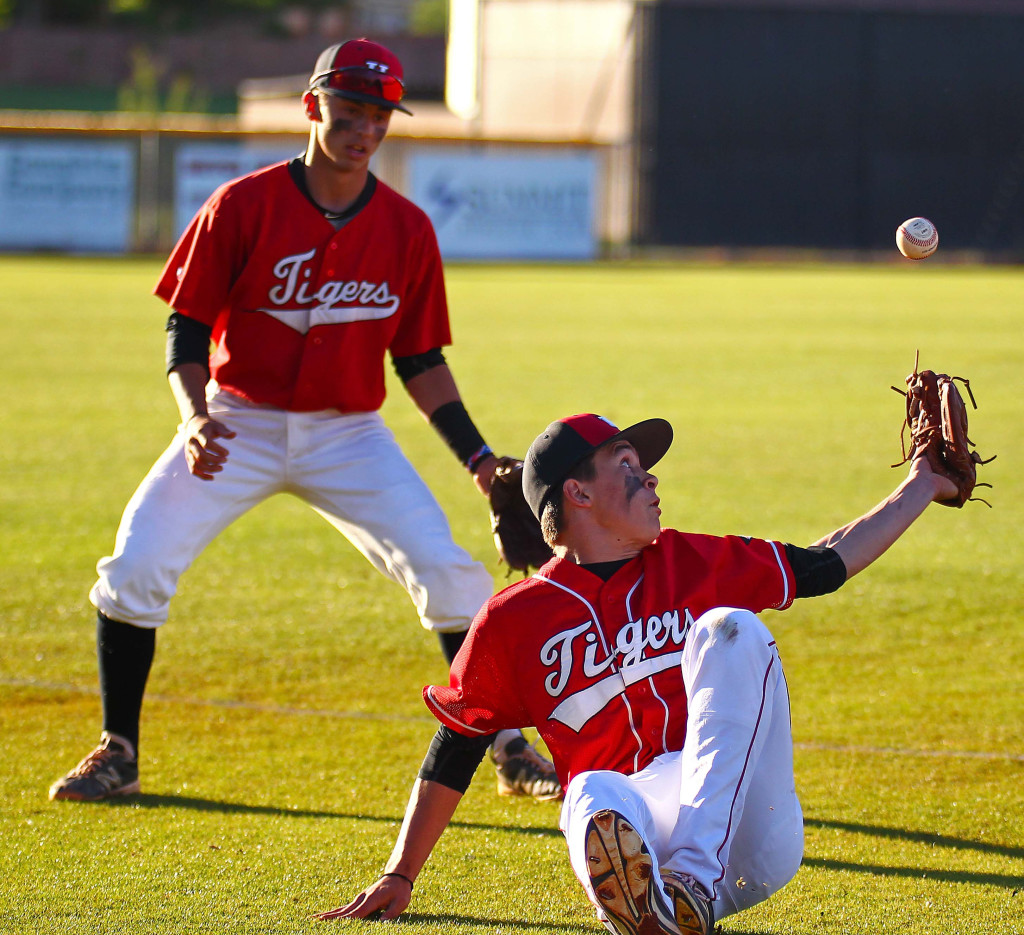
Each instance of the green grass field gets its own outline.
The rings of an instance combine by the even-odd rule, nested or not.
[[[766,535],[805,544],[870,508],[899,481],[901,399],[888,388],[908,374],[919,347],[922,366],[970,376],[980,407],[970,423],[981,454],[999,457],[982,471],[994,509],[973,502],[961,511],[934,507],[887,556],[840,592],[764,617],[779,640],[793,697],[797,782],[806,813],[806,860],[796,879],[765,905],[723,922],[730,935],[1024,932],[1024,480],[1023,476],[1024,270],[928,264],[880,266],[707,266],[453,267],[448,275],[456,344],[448,356],[472,413],[495,449],[518,455],[551,419],[576,411],[600,411],[623,424],[658,414],[674,422],[677,442],[659,469],[666,523],[697,531]],[[47,786],[89,750],[99,730],[93,612],[87,600],[97,558],[109,553],[122,506],[173,432],[177,417],[162,373],[165,308],[148,294],[160,266],[153,260],[0,258],[3,447],[0,456],[0,723],[7,753],[0,775],[0,932],[24,935],[377,932],[381,923],[316,923],[312,914],[347,901],[382,868],[433,725],[420,700],[420,687],[445,677],[435,639],[418,627],[408,601],[303,504],[283,497],[263,505],[226,532],[187,573],[159,643],[142,722],[143,795],[113,806],[47,802]],[[602,933],[568,867],[554,805],[498,799],[483,768],[420,880],[402,931],[413,933]],[[445,507],[457,538],[506,582],[492,549],[483,499],[393,381],[385,416]]]

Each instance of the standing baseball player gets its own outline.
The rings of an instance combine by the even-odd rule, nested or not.
[[[441,723],[418,777],[401,831],[383,875],[348,904],[321,917],[397,917],[410,902],[413,882],[450,819],[484,753],[481,738],[496,729],[536,724],[567,787],[560,822],[574,871],[606,928],[621,935],[709,933],[717,920],[761,902],[794,877],[803,856],[802,816],[794,785],[788,692],[775,642],[755,612],[787,608],[795,598],[829,593],[877,559],[933,501],[950,497],[955,484],[932,472],[925,457],[914,459],[908,478],[873,510],[806,548],[765,540],[690,534],[661,527],[657,479],[648,471],[668,450],[673,432],[666,421],[651,418],[621,431],[601,417],[585,413],[554,422],[533,443],[524,462],[524,492],[556,555],[539,572],[496,595],[483,607],[451,669],[449,687],[427,686],[424,701]]]
[[[455,542],[441,509],[377,413],[385,397],[384,353],[388,353],[408,393],[486,495],[498,463],[465,409],[441,350],[451,342],[442,267],[433,228],[423,212],[370,174],[369,162],[384,138],[393,110],[403,110],[403,68],[394,54],[373,41],[358,39],[329,47],[321,54],[302,100],[311,128],[305,154],[225,184],[210,197],[177,244],[154,290],[172,309],[167,326],[167,372],[182,421],[177,434],[126,506],[112,556],[101,559],[90,597],[98,612],[97,639],[104,722],[100,746],[50,789],[51,799],[98,800],[138,792],[139,715],[156,641],[181,575],[219,533],[249,509],[277,492],[300,496],[349,540],[378,570],[407,589],[423,626],[439,635],[445,658],[452,660],[475,613],[493,592],[493,578]],[[499,733],[491,745],[501,793],[559,799],[562,791],[552,766],[516,730]]]

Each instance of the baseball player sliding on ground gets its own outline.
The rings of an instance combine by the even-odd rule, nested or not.
[[[449,686],[427,686],[424,701],[442,723],[425,758],[385,874],[344,907],[322,914],[321,918],[397,917],[410,902],[413,883],[451,817],[483,755],[483,737],[497,729],[535,724],[551,752],[566,791],[560,821],[573,869],[606,928],[620,935],[709,933],[717,920],[761,902],[793,878],[803,857],[802,816],[794,785],[788,693],[775,641],[755,613],[833,591],[877,559],[933,502],[951,497],[955,485],[916,458],[905,481],[874,509],[807,548],[757,539],[690,534],[660,527],[661,508],[651,468],[668,450],[673,432],[666,421],[651,418],[621,431],[599,416],[584,413],[553,422],[533,443],[525,460],[523,483],[527,499],[556,554],[538,573],[496,594],[480,611],[451,669]]]
[[[454,656],[474,615],[494,589],[490,573],[453,542],[446,518],[378,415],[385,393],[384,357],[388,352],[410,396],[469,471],[481,493],[488,493],[497,462],[468,414],[440,349],[451,342],[443,273],[434,231],[425,213],[372,176],[368,164],[386,134],[393,109],[404,110],[401,62],[386,48],[363,38],[327,48],[320,56],[302,102],[311,125],[306,154],[225,184],[210,197],[177,244],[154,291],[173,308],[168,323],[167,375],[181,415],[180,431],[127,504],[112,556],[102,559],[90,598],[98,610],[97,636],[104,722],[100,746],[50,789],[51,799],[98,800],[140,791],[137,755],[141,705],[155,646],[155,630],[164,623],[181,574],[220,532],[257,503],[281,491],[300,496],[356,546],[377,569],[406,588],[424,627],[437,633],[449,662]],[[553,768],[516,730],[498,734],[492,745],[500,792],[558,799],[562,792]]]

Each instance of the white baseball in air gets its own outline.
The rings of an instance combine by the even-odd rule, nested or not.
[[[922,217],[916,217],[907,220],[900,224],[896,231],[896,244],[901,254],[909,259],[918,260],[926,258],[936,251],[938,244],[938,233],[933,223]]]

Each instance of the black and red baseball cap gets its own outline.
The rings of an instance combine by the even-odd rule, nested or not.
[[[523,486],[525,498],[539,521],[546,500],[583,461],[601,447],[619,440],[628,441],[636,450],[642,467],[647,471],[662,458],[672,444],[673,430],[667,421],[657,418],[645,420],[620,431],[610,420],[596,414],[588,413],[568,416],[552,423],[532,443],[524,459]]]
[[[360,38],[333,45],[320,54],[309,82],[309,90],[321,89],[333,95],[411,114],[401,103],[404,95],[403,69],[400,61],[395,54],[382,45],[366,38]]]

